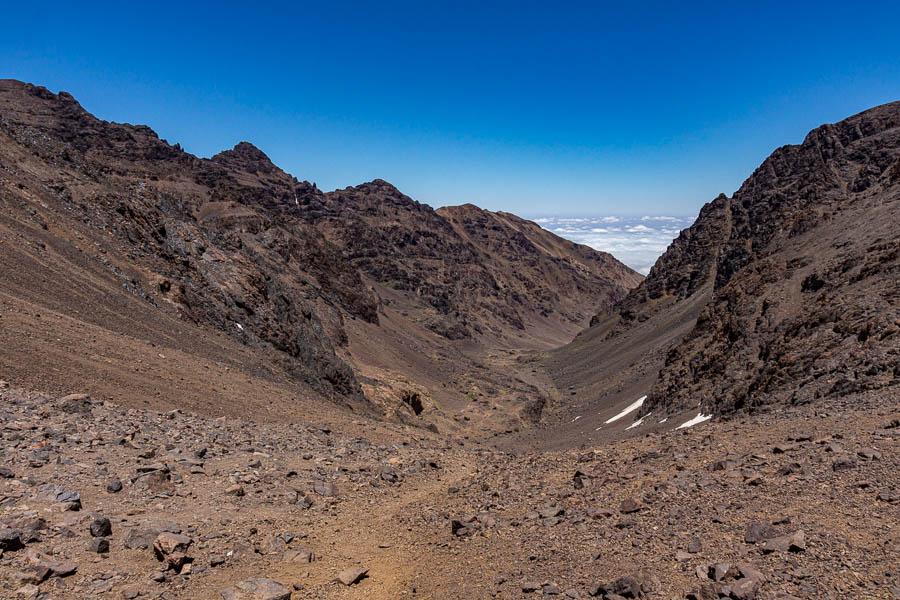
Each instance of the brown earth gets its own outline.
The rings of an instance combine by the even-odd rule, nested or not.
[[[221,592],[251,578],[268,578],[283,586],[284,598],[514,598],[552,596],[583,598],[631,589],[633,577],[639,598],[681,599],[705,586],[702,598],[817,599],[888,599],[900,594],[898,522],[900,518],[900,402],[870,391],[799,408],[780,409],[736,421],[707,423],[684,430],[659,432],[578,450],[511,454],[478,444],[461,444],[419,428],[368,420],[345,420],[340,433],[316,424],[287,424],[131,409],[88,400],[58,399],[6,388],[0,391],[1,458],[8,471],[0,471],[0,540],[17,539],[0,554],[0,596],[58,598],[224,598]],[[163,530],[187,536],[186,566],[172,568],[149,547]],[[109,552],[89,552],[96,539],[90,529],[100,516],[110,519]],[[353,567],[367,570],[367,577],[350,586],[332,582],[339,573]],[[79,494],[80,510],[69,510],[72,496],[49,496],[45,483]],[[58,576],[40,569],[68,562],[74,574]],[[720,582],[709,578],[710,566],[722,563]],[[733,589],[752,589],[752,595],[734,595]]]
[[[710,202],[644,280],[605,254],[567,242],[516,216],[465,206],[431,210],[381,180],[329,193],[289,176],[248,142],[206,160],[186,154],[145,127],[99,122],[68,96],[18,82],[0,80],[0,380],[0,415],[0,597],[50,598],[517,598],[537,596],[682,599],[900,598],[897,524],[900,520],[900,397],[897,393],[898,104],[883,106],[811,133],[803,145],[779,149],[734,195]],[[716,418],[677,430],[700,412]]]

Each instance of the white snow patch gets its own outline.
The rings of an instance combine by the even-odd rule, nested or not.
[[[637,427],[641,425],[644,421],[651,413],[647,413],[647,415],[646,415],[626,428],[626,430],[629,430]]]
[[[581,415],[577,416],[571,421],[574,422],[578,420],[582,417],[580,416]]]
[[[647,396],[645,395],[640,398],[633,403],[628,406],[619,413],[605,422],[607,424],[614,422],[622,418],[628,414],[641,407]]]
[[[688,428],[693,426],[704,422],[712,418],[712,415],[703,415],[702,412],[696,416],[688,421],[677,427],[676,429]]]
[[[667,416],[666,418],[665,418],[660,421],[659,420],[659,424],[663,424],[663,423],[667,422],[668,418]]]
[[[245,330],[244,329],[244,328],[241,324],[237,323],[236,322],[236,327],[241,331]]]

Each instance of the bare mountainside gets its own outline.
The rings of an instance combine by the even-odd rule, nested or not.
[[[641,277],[608,255],[565,241],[525,221],[466,207],[478,220],[461,224],[411,199],[381,180],[327,194],[283,172],[261,151],[246,141],[209,159],[200,159],[159,138],[150,128],[100,121],[85,111],[72,96],[15,81],[0,81],[1,294],[4,333],[13,343],[2,346],[0,366],[9,379],[50,390],[86,389],[100,396],[142,406],[198,408],[250,415],[262,409],[287,416],[304,414],[325,399],[346,408],[418,419],[422,425],[466,426],[459,412],[488,387],[508,403],[489,411],[501,428],[518,427],[522,393],[542,397],[544,392],[488,359],[492,350],[548,348],[570,340],[592,314],[622,298]],[[526,258],[510,268],[513,251]]]
[[[896,359],[896,105],[871,111],[799,148],[784,148],[732,198],[719,197],[681,235],[645,280],[604,254],[567,242],[520,218],[467,205],[433,211],[380,180],[327,194],[288,175],[248,142],[206,160],[191,156],[142,127],[99,122],[67,95],[4,80],[0,95],[0,597],[45,600],[100,598],[199,600],[598,598],[609,600],[882,600],[899,597],[900,399],[889,375]],[[675,429],[701,410],[727,412],[766,402],[769,409]],[[596,313],[592,326],[540,364]],[[772,371],[770,387],[741,388]]]
[[[778,148],[730,198],[722,195],[703,207],[695,223],[680,234],[642,282],[618,305],[593,317],[591,327],[551,359],[551,371],[560,385],[573,386],[610,414],[645,394],[649,397],[632,416],[656,415],[645,423],[650,428],[668,415],[685,412],[719,414],[777,403],[797,404],[863,390],[897,390],[900,361],[900,130],[900,102],[871,109],[839,123],[815,128],[800,145]]]

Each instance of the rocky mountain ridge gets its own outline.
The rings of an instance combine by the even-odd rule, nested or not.
[[[0,533],[0,597],[48,600],[92,598],[250,600],[446,598],[603,598],[607,600],[882,600],[899,597],[897,523],[900,518],[900,408],[897,395],[900,163],[900,105],[887,105],[813,132],[802,145],[779,149],[735,194],[711,201],[643,279],[607,255],[567,242],[516,216],[466,205],[431,210],[381,180],[328,193],[285,173],[246,141],[207,160],[191,156],[145,127],[99,122],[68,95],[17,82],[0,81]],[[557,350],[595,314],[590,327]]]
[[[648,396],[632,418],[659,417],[691,411],[703,414],[726,414],[774,404],[796,404],[862,390],[896,389],[900,373],[900,234],[900,102],[880,106],[811,132],[800,145],[779,147],[731,197],[721,195],[703,207],[695,223],[679,235],[641,283],[614,307],[592,317],[591,327],[551,360],[550,366],[558,385],[571,386],[603,401],[603,407],[623,406],[642,395]],[[613,375],[598,356],[617,356],[619,371]]]
[[[181,346],[205,341],[186,350],[200,362],[221,353],[221,337],[261,353],[259,367],[277,386],[284,377],[295,383],[301,400],[323,398],[354,410],[385,411],[383,403],[372,403],[372,390],[401,407],[409,393],[441,394],[462,406],[471,390],[450,393],[428,373],[438,372],[506,390],[532,390],[532,384],[487,370],[481,375],[467,375],[491,347],[547,348],[565,341],[596,311],[622,297],[641,277],[608,255],[563,240],[520,219],[514,227],[486,229],[483,237],[472,224],[464,234],[455,222],[380,180],[328,193],[279,169],[260,149],[245,141],[208,159],[198,158],[161,139],[148,127],[104,122],[86,112],[71,95],[6,79],[0,83],[0,177],[3,209],[2,226],[8,242],[0,246],[3,287],[22,322],[7,319],[8,326],[36,327],[54,344],[52,334],[36,320],[41,308],[111,333],[111,348],[122,342]],[[26,350],[41,353],[40,344],[10,347],[0,360],[8,377],[28,377]],[[492,243],[518,248],[529,260],[511,270],[508,258],[497,261],[482,241],[489,232]],[[179,324],[177,336],[165,334],[170,319],[197,326],[214,336],[194,335]],[[71,371],[50,374],[58,390],[71,385]],[[421,361],[401,369],[383,362],[389,355],[400,361]],[[126,397],[144,395],[148,379]],[[484,225],[496,219],[484,210]]]

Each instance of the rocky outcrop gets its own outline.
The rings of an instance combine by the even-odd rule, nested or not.
[[[592,326],[604,330],[602,340],[617,340],[643,323],[681,314],[697,320],[689,332],[670,346],[649,397],[638,415],[700,408],[705,413],[729,412],[777,402],[800,403],[824,396],[895,385],[900,362],[896,351],[900,310],[896,283],[900,266],[900,222],[897,209],[900,198],[900,102],[878,107],[833,125],[825,125],[811,132],[801,145],[778,148],[730,198],[722,195],[703,207],[695,223],[680,234],[642,282],[611,310],[593,317]],[[685,309],[691,304],[705,306],[699,314]]]
[[[875,108],[834,125],[825,125],[811,132],[801,145],[781,147],[761,165],[730,200],[726,239],[715,247],[714,296],[687,337],[670,352],[646,406],[648,411],[659,405],[670,410],[700,405],[706,412],[727,412],[774,403],[805,403],[821,397],[896,385],[900,371],[900,290],[900,234],[900,102]]]
[[[653,413],[660,422],[668,414],[690,411],[707,415],[749,410],[772,404],[799,404],[826,397],[895,386],[900,372],[900,298],[897,285],[900,256],[900,103],[891,103],[812,131],[800,145],[779,147],[730,198],[722,194],[702,208],[695,223],[676,238],[641,283],[616,305],[592,317],[591,327],[551,356],[547,366],[557,385],[600,410],[596,425],[585,418],[581,428],[604,426],[604,420],[644,395],[649,396],[633,419]],[[569,418],[594,412],[579,404],[571,408]]]

